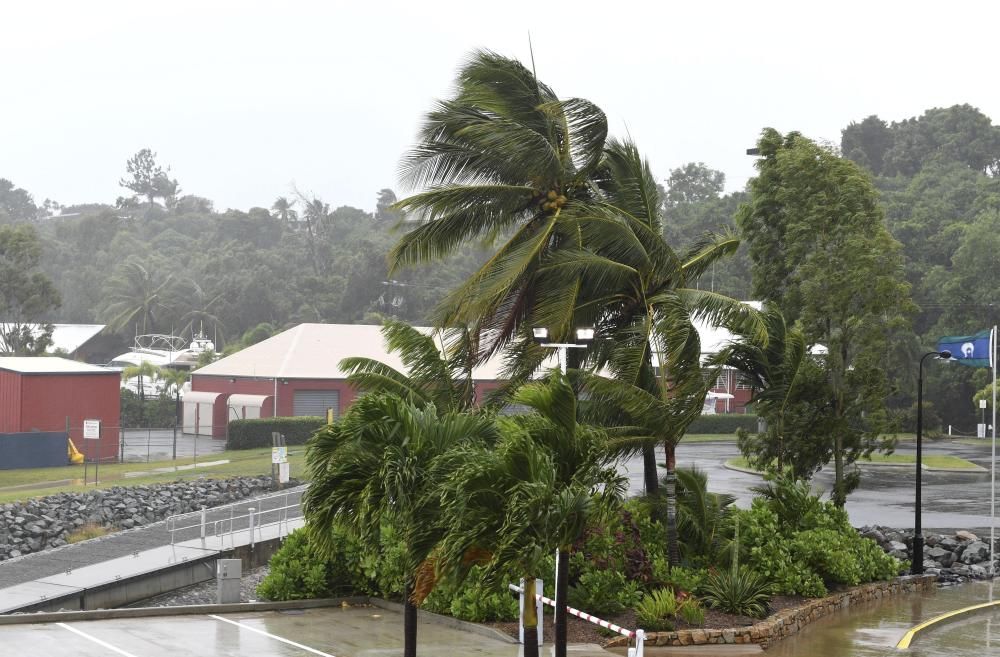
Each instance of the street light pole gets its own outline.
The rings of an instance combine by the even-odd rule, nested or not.
[[[951,359],[951,352],[946,350],[940,352],[934,351],[926,353],[919,359],[918,370],[917,410],[916,427],[916,441],[917,445],[916,458],[915,501],[914,536],[912,541],[911,574],[916,575],[923,574],[923,545],[921,509],[922,475],[922,370],[925,359],[932,356],[945,360]]]
[[[568,553],[557,549],[556,554],[554,627],[554,657],[566,657],[567,635],[567,621],[566,602],[568,595]],[[549,332],[547,328],[532,328],[532,337],[542,347],[556,349],[561,373],[565,376],[567,372],[568,348],[585,349],[594,337],[594,328],[576,328],[574,335],[577,342],[569,343],[549,342]]]

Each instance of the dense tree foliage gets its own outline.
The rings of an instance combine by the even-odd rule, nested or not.
[[[799,322],[807,343],[825,348],[822,358],[827,387],[813,401],[824,419],[812,426],[812,442],[824,445],[825,461],[832,460],[835,466],[834,501],[842,506],[855,483],[846,469],[854,460],[880,446],[881,436],[894,429],[886,416],[884,401],[889,393],[886,357],[895,332],[908,328],[907,317],[912,307],[908,286],[903,280],[900,247],[885,227],[884,215],[869,177],[858,165],[835,154],[796,133],[782,134],[767,128],[758,143],[761,158],[757,163],[759,175],[750,182],[751,198],[738,212],[737,221],[747,240],[752,263],[754,296],[781,309],[786,323]]]

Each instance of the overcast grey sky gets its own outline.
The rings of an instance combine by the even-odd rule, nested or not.
[[[0,44],[3,83],[0,110],[0,175],[31,192],[38,203],[49,197],[62,203],[115,202],[126,159],[144,146],[155,150],[187,193],[211,198],[219,209],[267,206],[294,186],[336,205],[373,208],[377,189],[397,185],[396,166],[433,99],[447,95],[456,67],[473,48],[486,48],[527,61],[530,29],[539,76],[562,96],[586,97],[605,109],[614,134],[632,134],[661,178],[685,162],[701,161],[726,173],[728,189],[740,189],[754,170],[745,152],[765,125],[839,143],[841,127],[874,113],[889,121],[907,118],[935,106],[970,103],[1000,122],[997,33],[1000,28],[1000,3],[898,1],[778,2],[589,2],[442,2],[434,0],[402,2],[265,2],[217,0],[152,2],[4,0]]]

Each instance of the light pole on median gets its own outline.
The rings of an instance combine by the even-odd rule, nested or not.
[[[911,575],[919,575],[923,573],[923,547],[921,507],[922,432],[922,370],[925,359],[932,356],[946,361],[952,357],[950,350],[926,352],[919,360],[918,375],[916,434],[916,442],[917,446],[916,457],[915,503],[914,536],[912,542],[912,552]]]
[[[568,553],[556,550],[554,637],[554,657],[566,657],[567,633],[567,614],[566,609],[568,574]],[[550,334],[548,329],[544,327],[533,327],[532,332],[532,337],[541,347],[557,349],[560,371],[564,376],[567,372],[567,364],[568,348],[585,349],[594,338],[594,327],[583,327],[575,329],[574,334],[575,342],[550,342]]]

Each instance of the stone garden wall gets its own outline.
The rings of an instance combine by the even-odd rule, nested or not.
[[[841,609],[864,602],[875,600],[905,592],[919,591],[930,587],[936,581],[933,575],[901,577],[889,582],[877,582],[858,586],[826,597],[808,601],[797,607],[783,610],[769,618],[750,626],[722,629],[701,629],[647,633],[646,646],[678,646],[720,644],[758,644],[765,648],[783,638],[796,633],[810,623]],[[613,640],[607,647],[628,645],[627,637],[620,637]]]

